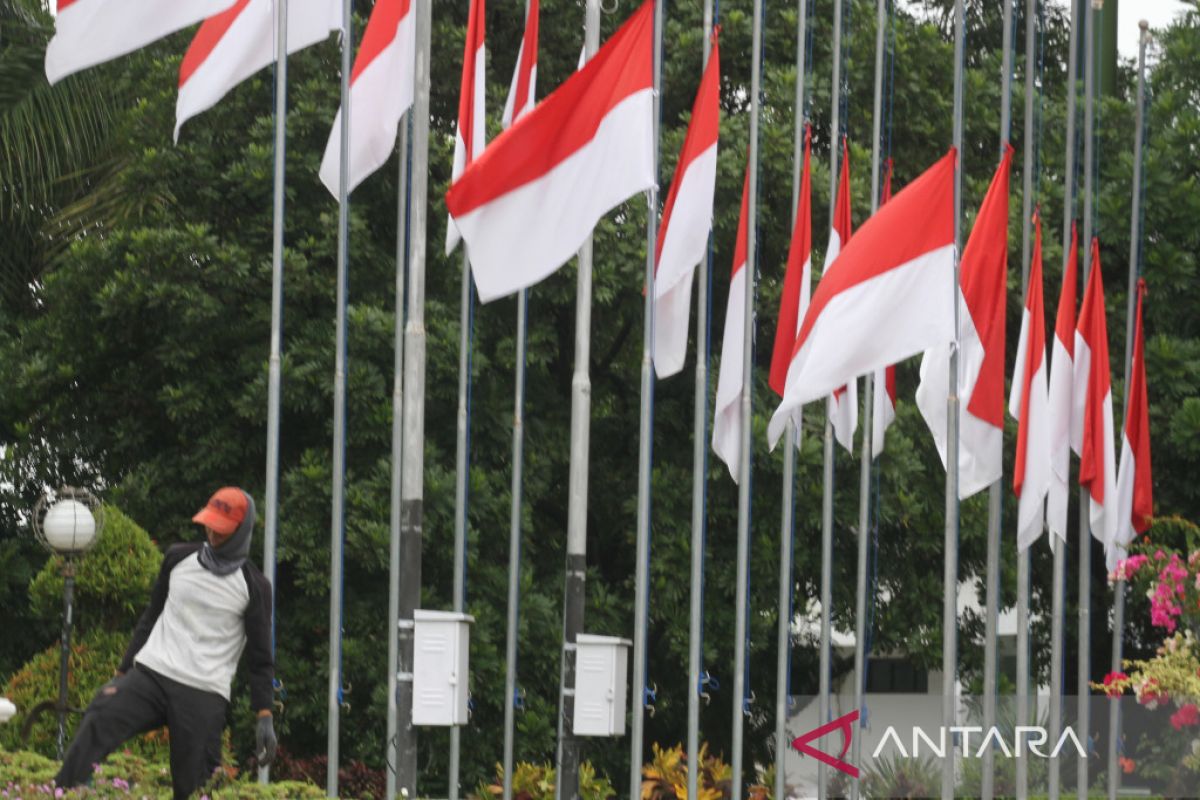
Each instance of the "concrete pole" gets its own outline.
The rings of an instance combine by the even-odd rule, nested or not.
[[[578,254],[575,360],[572,388],[567,547],[564,598],[563,646],[560,673],[560,705],[555,796],[556,800],[575,800],[579,791],[580,742],[573,734],[575,663],[575,638],[584,626],[587,531],[588,469],[590,437],[590,337],[593,242],[590,235]],[[594,56],[599,46],[599,0],[587,0],[585,22],[585,51],[588,59]]]
[[[404,449],[400,507],[401,567],[398,628],[399,652],[397,701],[399,720],[397,735],[397,771],[399,792],[409,798],[417,798],[417,733],[412,723],[413,613],[420,602],[423,511],[424,418],[425,411],[426,335],[424,311],[428,205],[428,168],[430,77],[431,0],[416,0],[416,91],[412,113],[412,157],[410,190],[409,267],[407,286],[407,315],[404,340],[403,440],[411,445]]]

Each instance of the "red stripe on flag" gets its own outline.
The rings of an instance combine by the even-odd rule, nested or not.
[[[544,101],[495,139],[451,187],[446,196],[447,206],[453,217],[462,217],[477,208],[541,177],[589,143],[603,120],[612,109],[636,93],[653,88],[652,50],[653,0],[646,0],[585,66],[573,75]]]
[[[1042,235],[1040,214],[1034,212],[1035,236],[1030,268],[1026,309],[1028,313],[1029,327],[1025,353],[1021,354],[1025,359],[1022,374],[1023,381],[1018,422],[1018,435],[1014,471],[1013,488],[1016,496],[1020,498],[1025,476],[1028,446],[1030,401],[1033,381],[1045,358],[1046,349],[1044,316],[1042,246]]]
[[[539,34],[539,0],[529,0],[529,5],[516,86],[513,101],[515,111],[524,108],[528,98],[533,68],[537,62]]]
[[[983,360],[978,373],[967,410],[974,416],[996,427],[1003,428],[1008,226],[1009,180],[1013,147],[1007,145],[962,256],[960,278],[963,295],[984,352]]]
[[[235,4],[225,11],[205,20],[197,31],[181,62],[178,86],[182,87],[194,73],[207,59],[212,51],[249,4],[250,0],[238,0]]]
[[[1133,528],[1139,533],[1145,532],[1149,527],[1153,512],[1153,500],[1147,390],[1144,354],[1143,301],[1146,291],[1146,282],[1139,278],[1135,328],[1134,351],[1132,356],[1129,407],[1126,411],[1125,434],[1134,454],[1135,470],[1131,519]]]
[[[1093,500],[1100,505],[1105,504],[1105,459],[1104,400],[1111,390],[1109,356],[1102,276],[1098,239],[1093,236],[1089,279],[1077,327],[1090,351],[1090,363],[1087,380],[1082,449],[1080,457],[1079,484],[1088,488]]]
[[[475,92],[485,87],[475,87],[476,63],[485,40],[485,0],[472,0],[470,5],[460,89],[460,97],[458,113],[458,132],[465,146],[466,163],[470,163],[474,152],[473,141],[475,122]]]
[[[1075,300],[1078,282],[1078,238],[1076,222],[1072,221],[1070,249],[1065,266],[1063,284],[1056,315],[1055,334],[1069,356],[1074,357],[1074,335],[1076,324],[1076,307]]]
[[[731,271],[731,276],[735,275],[746,265],[748,244],[747,237],[750,165],[747,163],[744,180],[735,246],[733,265]]]

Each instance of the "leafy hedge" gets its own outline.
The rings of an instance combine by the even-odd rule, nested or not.
[[[32,798],[46,795],[69,798],[149,798],[153,800],[169,800],[172,796],[170,773],[165,761],[149,760],[127,751],[113,754],[96,771],[90,788],[68,791],[58,796],[51,782],[59,767],[56,761],[31,752],[9,752],[0,750],[0,791],[8,798]],[[324,791],[314,784],[295,781],[282,781],[264,785],[256,784],[254,775],[249,773],[239,775],[235,769],[224,769],[216,774],[210,784],[195,795],[210,800],[301,800],[324,798]]]

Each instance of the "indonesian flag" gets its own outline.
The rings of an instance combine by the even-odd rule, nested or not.
[[[275,13],[281,6],[268,0],[238,0],[234,5],[201,25],[184,56],[180,69],[174,138],[178,142],[180,128],[185,121],[214,106],[228,91],[277,59],[278,45],[275,38],[277,28]],[[288,0],[286,44],[288,55],[325,40],[331,31],[340,29],[340,4],[334,0]]]
[[[539,24],[539,7],[538,0],[529,0],[525,31],[520,47],[509,93],[502,115],[502,127],[506,129],[518,118],[535,106]]]
[[[686,354],[690,319],[690,301],[695,268],[707,255],[708,240],[712,225],[719,128],[719,56],[716,38],[696,96],[689,125],[665,204],[657,238],[654,289],[654,365],[658,377],[665,378],[682,370]]]
[[[896,366],[892,364],[883,369],[876,370],[874,374],[874,384],[872,418],[872,458],[877,458],[883,452],[885,440],[885,432],[895,419],[896,389]],[[889,158],[886,162],[880,205],[885,205],[891,198],[891,186],[893,171],[893,161]]]
[[[1116,536],[1119,521],[1117,507],[1115,450],[1108,342],[1098,238],[1092,237],[1089,275],[1075,335],[1074,379],[1072,425],[1072,448],[1080,455],[1079,484],[1088,490],[1090,501],[1089,517],[1092,535],[1104,544],[1110,572],[1115,566],[1117,547]]]
[[[1052,472],[1049,430],[1049,407],[1043,294],[1041,216],[1034,213],[1035,237],[1027,290],[1008,408],[1010,415],[1018,420],[1018,432],[1014,465],[1013,490],[1019,498],[1017,552],[1023,552],[1042,534],[1044,527],[1044,501],[1050,485]]]
[[[352,70],[350,82],[350,126],[348,191],[352,191],[363,180],[386,162],[394,150],[400,119],[413,103],[415,84],[415,26],[411,0],[377,0],[370,17]],[[343,118],[338,110],[319,171],[321,181],[334,196],[338,196],[340,180],[340,150]]]
[[[1001,479],[1002,466],[1008,213],[1010,168],[1013,149],[1007,147],[982,204],[962,258],[959,277],[958,394],[961,404],[959,428],[959,498],[964,499]],[[951,345],[943,345],[927,352],[922,360],[916,398],[918,407],[932,434],[943,464],[947,464],[947,407]]]
[[[1049,391],[1049,435],[1051,451],[1052,475],[1047,501],[1047,526],[1051,532],[1050,543],[1053,550],[1057,538],[1065,543],[1068,539],[1067,516],[1069,495],[1070,437],[1072,418],[1074,369],[1073,365],[1076,316],[1076,294],[1078,282],[1078,243],[1076,226],[1073,221],[1070,249],[1067,254],[1062,287],[1057,308]]]
[[[447,207],[466,241],[480,300],[486,302],[531,286],[552,273],[576,253],[598,221],[608,211],[632,195],[654,186],[652,30],[654,0],[646,0],[585,66],[495,140],[465,171],[447,192]]]
[[[456,131],[454,156],[451,181],[456,182],[468,165],[481,155],[485,147],[485,98],[486,94],[485,73],[485,0],[470,0],[470,6],[464,53],[460,93],[458,121]],[[458,244],[460,236],[453,219],[448,219],[445,251],[448,256]],[[526,97],[532,97],[532,88]]]
[[[781,398],[784,394],[788,369],[799,326],[810,303],[812,262],[811,185],[811,125],[806,125],[801,180],[796,215],[789,247],[770,372],[769,385]],[[802,409],[798,408],[794,416],[796,432],[800,432]],[[797,434],[795,446],[800,447],[800,440]],[[771,441],[771,449],[778,442]]]
[[[1117,536],[1118,556],[1124,558],[1124,549],[1133,541],[1136,534],[1145,532],[1149,527],[1153,511],[1148,406],[1144,354],[1144,338],[1142,309],[1146,288],[1144,278],[1138,281],[1138,294],[1128,404],[1125,414],[1124,433],[1117,482],[1117,513],[1118,519]]]
[[[48,44],[45,56],[45,71],[49,83],[54,84],[71,74],[132,52],[176,31],[222,12],[232,4],[233,0],[93,0],[58,0],[54,35]]]
[[[871,217],[840,254],[837,269],[822,277],[804,317],[793,350],[783,401],[774,413],[768,429],[769,438],[778,439],[795,408],[827,395],[858,376],[954,340],[954,177],[956,153],[953,149]]]
[[[747,164],[743,188],[729,293],[727,303],[712,436],[712,449],[726,464],[735,483],[739,481],[742,434],[741,400],[744,389],[743,379],[744,363],[745,307],[747,287],[747,235],[749,188],[749,164]]]
[[[832,224],[822,277],[829,274],[842,249],[849,241],[852,234],[849,153],[847,138],[843,136],[843,154]],[[857,425],[858,406],[857,395],[857,375],[846,384],[835,389],[827,400],[827,413],[831,421],[836,440],[849,451],[853,453],[853,438]]]

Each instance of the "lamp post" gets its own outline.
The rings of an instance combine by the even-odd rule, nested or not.
[[[83,555],[95,544],[103,527],[103,515],[98,500],[86,490],[73,487],[62,487],[52,497],[48,494],[39,499],[33,513],[33,528],[38,540],[52,552],[63,557],[64,607],[61,641],[59,694],[56,707],[58,721],[57,738],[57,754],[60,761],[64,757],[66,715],[69,709],[68,698],[68,676],[71,632],[73,621],[74,588],[76,560]]]

